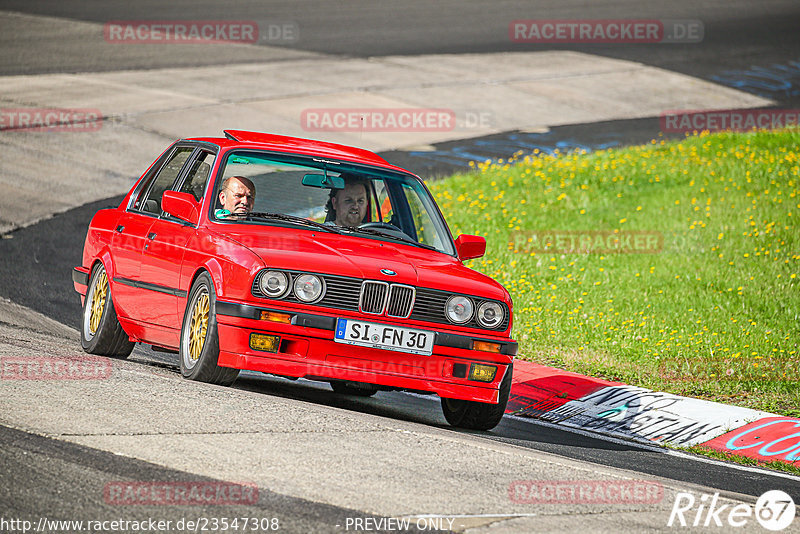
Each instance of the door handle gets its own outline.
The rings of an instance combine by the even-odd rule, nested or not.
[[[157,234],[154,232],[152,232],[148,234],[147,237],[149,240],[153,240],[156,236]]]
[[[115,230],[117,233],[121,233],[124,231],[125,227],[122,225],[118,225],[115,229]]]

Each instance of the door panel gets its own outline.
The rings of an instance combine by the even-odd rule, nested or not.
[[[196,231],[194,227],[167,214],[162,214],[160,218],[154,221],[148,231],[142,254],[141,284],[146,291],[146,308],[141,311],[143,319],[149,323],[177,331],[181,325],[182,311],[178,307],[178,302],[182,302],[188,288],[179,288],[180,271],[186,245]],[[184,160],[183,171],[175,165],[171,166],[175,179],[170,189],[190,193],[200,202],[215,158],[214,154],[203,150],[197,150],[189,160]],[[163,190],[158,193],[159,203]]]
[[[179,287],[180,271],[186,244],[196,231],[194,227],[171,220],[161,219],[155,221],[149,229],[142,256],[142,266],[140,279],[147,293],[146,297],[147,307],[141,311],[144,321],[169,328],[180,329],[180,314],[178,308],[178,295],[185,297],[186,287],[182,291]]]
[[[137,213],[124,213],[120,218],[115,229],[111,244],[111,254],[114,264],[114,271],[111,281],[115,306],[118,314],[133,320],[140,320],[140,312],[142,304],[142,290],[136,286],[140,280],[141,262],[141,255],[149,228],[155,219],[152,217]]]

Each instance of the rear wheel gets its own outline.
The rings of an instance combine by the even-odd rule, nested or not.
[[[330,384],[334,392],[341,394],[357,396],[368,397],[375,395],[378,391],[378,387],[371,384],[353,382],[335,381],[331,381]]]
[[[450,425],[456,427],[474,430],[489,430],[495,427],[503,417],[510,393],[513,364],[509,364],[499,389],[499,404],[493,404],[455,399],[441,398],[443,414]]]
[[[217,365],[219,354],[219,342],[215,309],[216,299],[213,284],[210,277],[207,273],[203,273],[197,278],[190,291],[182,326],[179,351],[181,374],[187,379],[226,386],[232,384],[238,376],[240,370]]]
[[[102,263],[98,263],[92,270],[84,302],[82,313],[81,342],[82,347],[87,353],[125,359],[133,350],[135,343],[130,341],[128,336],[118,321],[110,290],[110,286],[105,268]]]

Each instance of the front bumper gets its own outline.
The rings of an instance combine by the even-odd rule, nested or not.
[[[83,267],[74,267],[72,271],[72,278],[75,291],[79,293],[83,297],[86,293],[90,274],[89,270]]]
[[[222,301],[217,301],[216,308],[220,345],[219,365],[223,366],[271,373],[279,375],[324,380],[339,380],[370,383],[382,386],[433,392],[442,397],[492,403],[497,403],[499,386],[517,350],[517,344],[510,340],[439,332],[434,329],[426,329],[436,333],[432,355],[423,355],[342,344],[334,341],[334,331],[337,317],[293,312]],[[275,353],[251,349],[249,336],[253,333],[280,336],[279,347]],[[472,381],[464,371],[473,364],[496,366],[498,371],[490,382]],[[286,314],[292,317],[289,323],[276,322],[262,319],[262,312]],[[473,341],[483,341],[499,347],[499,352],[487,352],[473,349]],[[351,317],[360,320],[365,318]]]

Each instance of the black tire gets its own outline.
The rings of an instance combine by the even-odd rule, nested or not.
[[[500,385],[499,392],[499,404],[493,404],[455,399],[442,398],[441,402],[444,415],[449,424],[456,427],[474,430],[489,430],[497,426],[502,418],[509,398],[511,388],[513,364],[510,364]]]
[[[191,380],[226,386],[231,385],[238,376],[240,370],[218,366],[219,348],[219,340],[215,309],[216,297],[212,281],[208,273],[202,273],[195,281],[190,290],[181,330],[179,352],[181,375]]]
[[[379,388],[371,384],[339,381],[331,381],[330,384],[334,392],[340,394],[365,397],[369,397],[374,395],[378,392]]]
[[[106,271],[103,263],[98,263],[92,270],[83,304],[81,326],[81,344],[84,351],[91,354],[99,355],[123,359],[130,355],[135,345],[119,323],[113,301]]]

